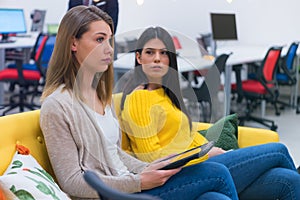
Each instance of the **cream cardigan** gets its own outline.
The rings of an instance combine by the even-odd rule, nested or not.
[[[83,178],[83,174],[85,170],[92,170],[96,172],[106,184],[112,187],[125,192],[140,192],[141,190],[139,173],[146,167],[147,163],[138,160],[124,152],[119,147],[118,153],[121,160],[125,165],[129,172],[121,176],[116,176],[116,172],[119,168],[115,163],[113,158],[106,154],[107,145],[104,136],[93,117],[84,103],[76,99],[70,91],[62,90],[62,86],[55,91],[55,92],[45,99],[41,107],[40,124],[44,135],[49,156],[52,166],[59,184],[63,190],[73,198],[83,199],[88,198],[98,198],[97,193],[89,187]]]

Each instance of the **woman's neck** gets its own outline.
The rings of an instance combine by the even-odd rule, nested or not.
[[[148,90],[155,90],[160,88],[163,86],[161,84],[153,83],[149,83],[147,87]]]
[[[95,76],[96,75],[85,75],[82,80],[81,83],[80,90],[81,88],[81,93],[84,99],[84,102],[92,109],[96,112],[102,115],[104,114],[104,110],[103,103],[99,98],[97,92],[97,91],[93,83]]]

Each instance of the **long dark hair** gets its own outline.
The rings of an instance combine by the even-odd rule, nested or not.
[[[189,120],[190,128],[191,126],[191,119],[184,104],[179,82],[178,67],[175,47],[171,36],[166,30],[161,27],[149,27],[143,32],[137,41],[136,45],[135,54],[138,52],[141,55],[144,46],[149,40],[154,39],[158,39],[162,41],[166,47],[168,53],[169,61],[169,69],[167,73],[162,80],[162,86],[166,95],[169,97],[172,102],[177,108],[185,113]],[[138,62],[135,56],[135,66],[134,71],[131,78],[127,83],[123,89],[123,94],[120,106],[121,112],[124,108],[124,103],[127,95],[131,93],[136,87],[143,84],[148,85],[149,81],[147,77],[143,71],[142,68]]]

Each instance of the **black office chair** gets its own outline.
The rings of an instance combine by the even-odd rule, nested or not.
[[[116,190],[112,188],[105,184],[95,172],[91,171],[85,171],[84,176],[85,181],[94,189],[96,190],[101,200],[160,200],[159,198],[152,196],[144,194],[132,194],[119,191]]]
[[[218,97],[217,96],[218,92],[220,91],[221,85],[221,81],[220,76],[224,71],[225,73],[225,68],[227,60],[231,54],[224,54],[217,56],[213,65],[208,71],[208,72],[204,77],[204,81],[201,85],[200,87],[192,87],[192,90],[188,88],[182,90],[183,97],[184,97],[190,100],[194,99],[193,96],[195,95],[198,103],[199,103],[202,113],[202,118],[200,118],[201,121],[206,122],[210,122],[210,120],[213,114],[213,109],[217,102],[216,101]],[[195,73],[194,72],[195,80],[199,74]]]

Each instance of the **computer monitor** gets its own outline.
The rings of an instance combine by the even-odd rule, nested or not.
[[[211,23],[213,39],[216,41],[219,40],[236,40],[238,39],[236,25],[236,21],[235,14],[215,13],[210,13],[211,19]]]
[[[25,20],[24,13],[23,9],[14,9],[4,8],[0,8],[0,34],[2,34],[2,41],[9,41],[8,37],[9,37],[10,34],[25,33],[27,32],[26,24]]]

